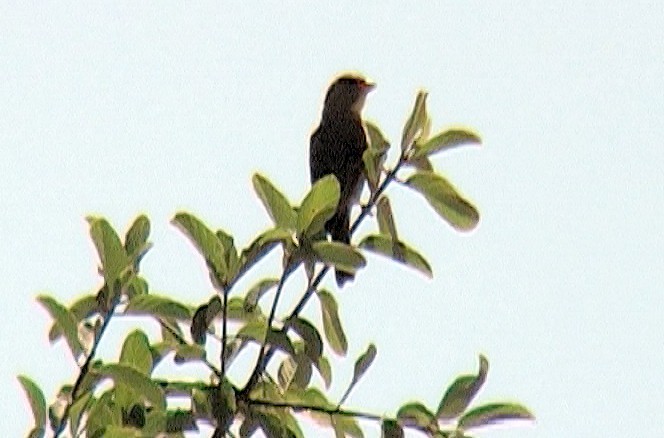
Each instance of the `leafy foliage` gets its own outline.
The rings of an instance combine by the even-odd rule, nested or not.
[[[461,145],[481,142],[479,135],[469,128],[450,128],[431,135],[431,120],[426,107],[427,92],[419,92],[403,130],[398,161],[390,170],[384,167],[391,144],[375,124],[365,124],[369,147],[363,158],[371,197],[353,225],[353,232],[375,207],[377,231],[363,237],[358,245],[329,241],[323,227],[336,210],[340,195],[339,182],[331,175],[316,182],[299,204],[292,203],[265,175],[255,174],[252,179],[254,190],[273,223],[242,249],[237,249],[233,235],[222,229],[215,229],[190,212],[178,212],[171,222],[190,242],[203,261],[215,293],[201,304],[182,303],[151,290],[148,281],[140,275],[140,263],[151,247],[149,218],[139,215],[124,233],[124,241],[105,218],[89,217],[90,236],[99,256],[100,285],[96,294],[85,294],[68,307],[46,294],[36,298],[54,320],[48,336],[52,343],[63,337],[81,370],[74,384],[64,384],[48,409],[41,388],[26,376],[18,377],[30,404],[35,423],[28,436],[44,437],[48,426],[57,438],[67,429],[71,436],[106,437],[157,436],[182,437],[184,432],[197,431],[200,424],[209,424],[216,428],[214,436],[225,436],[228,431],[243,437],[259,431],[270,437],[304,437],[297,420],[304,415],[333,430],[337,437],[364,437],[357,419],[380,421],[382,437],[402,437],[408,427],[436,437],[463,437],[470,430],[508,420],[533,419],[526,407],[512,403],[494,403],[470,407],[487,377],[489,361],[481,355],[478,373],[460,376],[447,387],[435,411],[419,400],[404,403],[392,418],[344,409],[343,404],[377,358],[377,347],[371,343],[355,360],[353,376],[340,400],[334,403],[317,385],[316,374],[327,390],[333,379],[328,352],[344,357],[349,350],[335,294],[319,285],[331,267],[358,274],[367,264],[363,251],[378,253],[432,277],[431,264],[399,234],[386,187],[396,180],[423,195],[438,215],[459,231],[471,231],[479,222],[479,213],[442,174],[435,171],[430,157]],[[153,340],[140,328],[126,335],[117,360],[99,357],[97,349],[110,322],[120,315],[130,315],[159,324],[162,337]],[[244,290],[238,290],[238,281],[277,246],[282,250],[282,274],[258,279]],[[277,311],[285,281],[301,266],[306,271],[307,288],[292,312],[281,316]],[[156,371],[172,352],[173,367],[186,363],[209,370],[210,379],[161,378]],[[228,369],[246,361],[236,361],[250,345],[261,352],[246,384],[228,378]],[[313,294],[320,303],[320,320],[306,319],[299,312]],[[172,407],[174,398],[189,399],[189,409]],[[211,343],[221,345],[219,358],[210,357]],[[405,165],[415,169],[406,179],[397,177]],[[267,369],[267,363],[278,360],[278,367]]]

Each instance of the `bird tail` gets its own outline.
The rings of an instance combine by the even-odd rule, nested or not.
[[[332,240],[342,242],[348,244],[350,243],[350,220],[348,211],[337,211],[333,217],[326,223],[326,227],[332,238]],[[337,269],[335,271],[336,282],[339,288],[342,288],[345,284],[347,282],[354,279],[354,274]]]

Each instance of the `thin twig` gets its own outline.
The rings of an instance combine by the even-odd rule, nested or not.
[[[340,400],[337,405],[337,409],[339,409],[345,402],[347,398],[352,390],[354,385],[352,383],[346,390],[340,399]]]
[[[357,229],[361,223],[375,205],[378,200],[389,184],[389,183],[393,181],[397,173],[403,165],[405,161],[405,154],[402,153],[396,166],[388,173],[383,181],[376,191],[371,196],[368,203],[363,207],[360,214],[353,223],[350,229],[351,236]],[[290,317],[295,317],[299,315],[308,301],[315,291],[325,275],[326,275],[330,268],[329,266],[325,266],[313,281],[292,312]]]
[[[188,345],[188,342],[175,330],[171,326],[161,319],[158,319],[161,326],[165,329],[182,345]],[[218,378],[222,379],[222,374],[220,370],[216,368],[216,366],[209,361],[204,357],[202,361]]]
[[[268,339],[274,319],[275,318],[277,305],[286,280],[292,271],[290,265],[290,261],[287,259],[284,270],[278,284],[277,289],[267,322],[264,340],[263,340],[255,366],[243,391],[248,392],[257,382],[259,377],[262,373],[269,358],[266,354],[268,354]]]
[[[341,409],[333,407],[334,408],[306,405],[287,402],[275,402],[267,400],[255,399],[248,399],[247,402],[250,405],[258,405],[279,408],[289,408],[296,412],[305,411],[311,411],[323,413],[331,415],[339,415],[378,421],[382,421],[384,417],[377,415],[364,412]]]
[[[226,359],[227,337],[227,316],[228,312],[227,307],[228,297],[228,293],[225,289],[222,292],[223,297],[222,314],[222,332],[221,353],[220,357],[221,369],[221,373],[219,385],[222,385],[225,377],[226,369]]]
[[[350,229],[351,236],[355,232],[363,220],[367,216],[387,187],[395,178],[397,173],[406,161],[406,154],[403,150],[396,165],[391,171],[387,173],[384,179],[378,188],[371,196],[368,203],[362,209],[360,214],[353,223]],[[310,283],[302,297],[286,320],[291,320],[299,315],[308,301],[316,290],[326,274],[330,270],[330,266],[326,265]],[[260,362],[258,362],[256,368],[250,377],[242,392],[247,394],[255,384],[257,382],[258,376],[256,372],[259,368]],[[260,359],[267,363],[275,353],[276,349],[272,347],[265,353],[263,346],[259,355]],[[289,327],[287,325],[282,328],[282,331],[287,331]],[[268,330],[269,330],[271,323],[268,323]],[[275,306],[273,302],[273,311]],[[277,295],[281,292],[278,290]]]
[[[65,428],[71,407],[77,400],[77,393],[81,386],[84,379],[88,374],[91,363],[95,356],[98,346],[119,302],[121,294],[118,294],[113,300],[110,307],[104,316],[102,324],[96,336],[91,349],[82,367],[81,367],[71,393],[71,402],[66,405],[61,421],[58,427],[54,432],[54,438],[57,438]]]
[[[340,409],[338,406],[333,408],[307,405],[285,402],[275,402],[267,400],[255,399],[247,399],[246,402],[249,405],[256,405],[277,408],[286,408],[298,412],[308,411],[326,414],[332,417],[336,415],[380,422],[387,420],[397,421],[396,419],[369,413],[344,409]],[[431,436],[433,431],[439,431],[438,426],[434,419],[429,426],[424,427],[414,422],[408,422],[401,427],[407,427],[424,433]]]

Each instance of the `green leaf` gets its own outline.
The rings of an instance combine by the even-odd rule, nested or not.
[[[349,245],[338,241],[317,241],[312,244],[312,248],[322,262],[329,265],[332,265],[346,272],[354,273],[360,268],[365,266],[366,262],[363,256],[356,249]]]
[[[155,408],[159,410],[164,410],[166,406],[165,396],[159,385],[149,378],[132,367],[120,364],[111,364],[100,367],[99,373],[112,379],[116,385],[121,384],[126,385],[139,394]]]
[[[37,384],[28,377],[20,374],[17,378],[21,384],[30,404],[34,419],[35,429],[44,428],[46,424],[46,401],[43,393]]]
[[[271,329],[268,335],[267,343],[276,347],[280,349],[290,355],[295,355],[295,351],[292,343],[289,337],[284,332],[279,330]]]
[[[511,420],[534,420],[534,417],[528,409],[518,404],[506,403],[494,403],[481,406],[473,409],[469,411],[460,418],[458,424],[458,428],[464,430],[468,430],[484,426],[492,425],[501,422]]]
[[[45,295],[40,295],[37,299],[38,302],[44,306],[51,316],[59,326],[63,332],[68,345],[75,359],[79,357],[83,352],[83,348],[78,337],[78,323],[73,313],[68,310],[54,299]]]
[[[460,146],[468,144],[477,144],[481,143],[481,137],[475,132],[467,128],[451,128],[437,134],[422,144],[416,144],[412,158],[420,158],[428,156],[438,152],[448,150]]]
[[[90,235],[97,250],[101,262],[104,279],[107,285],[112,286],[122,273],[130,264],[129,258],[116,232],[105,219],[89,216],[87,220],[90,226]]]
[[[206,303],[202,305],[195,311],[191,322],[190,331],[193,341],[197,344],[201,345],[205,344],[207,335],[207,331],[209,326],[208,314],[209,304]]]
[[[421,132],[417,139],[416,140],[416,146],[417,144],[418,143],[423,143],[428,140],[431,130],[431,119],[427,114],[422,126]]]
[[[337,435],[337,436],[342,437],[363,438],[364,435],[360,427],[356,418],[347,416],[339,415],[334,415],[332,418],[332,424]]]
[[[423,91],[418,91],[413,109],[404,127],[402,135],[401,147],[402,151],[406,151],[417,137],[422,133],[427,119],[426,100],[428,94]]]
[[[239,262],[240,266],[234,280],[236,280],[247,271],[256,263],[271,251],[278,243],[282,243],[286,245],[292,244],[293,233],[285,229],[279,228],[273,228],[262,233],[246,248],[241,253]]]
[[[365,120],[364,124],[368,138],[369,148],[370,149],[382,152],[386,152],[390,146],[389,142],[378,126],[371,122]]]
[[[243,265],[252,264],[265,255],[266,251],[272,248],[274,244],[280,243],[287,244],[292,242],[293,234],[290,230],[276,227],[263,232],[246,248],[242,252],[240,259]]]
[[[254,188],[259,198],[263,204],[276,226],[284,229],[295,229],[296,220],[297,214],[285,196],[265,177],[257,173],[253,176],[252,180]]]
[[[173,438],[185,438],[183,432],[200,432],[196,423],[196,418],[192,412],[193,411],[179,409],[175,410],[170,410],[165,412],[165,428],[170,434],[166,437]]]
[[[218,295],[214,295],[207,303],[200,306],[195,312],[192,318],[190,332],[195,343],[202,345],[205,343],[207,334],[214,319],[221,315],[223,308],[221,297]],[[227,319],[231,319],[235,317],[237,302],[241,300],[239,297],[234,297],[227,301],[228,308]],[[242,318],[244,317],[244,311],[241,310]],[[232,306],[234,308],[232,313],[230,310]]]
[[[315,388],[307,388],[301,396],[302,403],[306,405],[316,407],[327,408],[332,407],[332,404],[328,401],[326,397],[319,389]]]
[[[354,367],[354,372],[352,382],[353,385],[358,382],[360,378],[364,375],[373,362],[376,356],[377,352],[376,348],[374,344],[370,344],[367,349],[367,351],[360,356],[356,361]]]
[[[137,371],[147,376],[151,375],[153,364],[149,341],[145,333],[137,329],[130,333],[126,338],[121,351],[119,363],[133,368]]]
[[[254,399],[258,399],[272,401],[283,401],[284,395],[281,390],[273,379],[270,379],[270,381],[262,381],[254,385],[250,393],[250,398]]]
[[[244,325],[237,333],[237,338],[247,339],[251,339],[260,344],[265,343],[266,329],[266,321],[262,320],[253,320]],[[295,354],[294,348],[292,343],[288,337],[283,331],[271,329],[267,334],[267,344],[272,345],[291,355]]]
[[[132,276],[125,284],[125,291],[128,298],[130,299],[137,295],[143,295],[148,293],[149,289],[148,283],[142,278],[138,276]]]
[[[252,286],[246,294],[244,301],[244,306],[247,311],[252,311],[256,308],[261,297],[268,291],[278,285],[280,279],[274,278],[267,278],[269,279],[264,279]]]
[[[402,426],[415,426],[424,429],[428,428],[431,424],[436,422],[434,414],[428,410],[425,406],[420,403],[415,402],[413,403],[409,403],[401,406],[397,414],[397,418]]]
[[[296,388],[304,389],[308,386],[312,375],[312,361],[304,354],[301,342],[299,342],[294,345],[295,351],[295,355],[291,356],[288,356],[291,360],[288,364],[291,374],[287,386],[282,386],[284,390],[292,390]]]
[[[365,167],[367,180],[372,193],[375,193],[379,183],[383,167],[390,144],[376,125],[365,121],[365,125],[369,140],[369,146],[363,154],[363,160]]]
[[[205,359],[205,349],[200,345],[195,344],[191,345],[178,345],[176,348],[176,353],[174,357],[174,363],[181,364],[185,362],[190,362],[201,361]]]
[[[402,242],[394,242],[389,236],[383,235],[371,235],[366,237],[360,242],[359,247],[379,254],[390,258],[398,262],[406,265],[417,270],[430,278],[432,277],[432,270],[430,265],[426,259],[416,251]]]
[[[477,375],[465,375],[459,377],[449,386],[439,404],[436,415],[437,419],[446,420],[454,419],[464,412],[480,389],[486,379],[489,365],[487,359],[482,355],[479,356],[480,363],[479,370]]]
[[[407,185],[421,193],[438,214],[453,227],[461,231],[469,231],[475,228],[479,221],[479,214],[476,208],[460,194],[454,186],[443,177],[433,172],[419,171],[406,180]]]
[[[69,425],[71,436],[78,436],[80,422],[83,415],[89,406],[88,406],[93,396],[93,392],[87,392],[82,395],[76,399],[71,406],[69,413]]]
[[[189,322],[192,316],[189,308],[178,302],[162,296],[150,294],[151,295],[138,295],[133,297],[129,302],[124,313],[138,315],[147,315],[159,318],[171,318],[182,321]]]
[[[233,237],[229,234],[222,230],[217,230],[216,235],[221,243],[224,250],[226,266],[228,266],[228,276],[229,280],[235,277],[239,269],[240,265],[239,255],[235,246]]]
[[[204,258],[213,278],[217,278],[223,282],[227,281],[229,269],[226,260],[225,250],[221,241],[216,234],[209,229],[203,222],[194,216],[188,213],[181,212],[176,214],[171,222],[188,238],[198,251]]]
[[[77,300],[74,304],[71,305],[69,311],[74,315],[74,319],[78,322],[94,313],[98,313],[98,303],[95,295],[86,295]],[[48,337],[50,342],[53,342],[63,335],[62,330],[57,322],[54,322],[49,331]]]
[[[48,416],[52,431],[56,432],[57,431],[64,430],[64,415],[67,405],[72,401],[72,392],[73,388],[72,385],[62,385],[54,402],[48,407]]]
[[[127,232],[125,238],[125,249],[127,254],[132,258],[138,256],[141,252],[145,250],[150,231],[150,222],[146,215],[139,215],[134,221]]]
[[[340,356],[345,356],[348,348],[347,341],[338,313],[338,307],[333,295],[329,291],[321,290],[316,292],[320,302],[324,331],[328,343],[333,351]]]
[[[303,438],[305,437],[294,415],[292,415],[289,411],[285,410],[278,410],[277,412],[281,424],[285,425],[288,432],[288,435],[294,438]]]
[[[433,166],[431,162],[428,157],[424,156],[415,158],[411,157],[405,162],[405,164],[413,167],[419,170],[424,171],[428,171],[433,172],[434,170]]]
[[[34,428],[28,433],[27,438],[44,438],[45,434],[45,429],[42,427],[38,428]]]
[[[253,416],[257,421],[267,437],[274,438],[295,438],[301,436],[301,430],[299,435],[288,426],[298,427],[294,419],[290,422],[286,417],[293,417],[284,410],[272,410],[269,412],[253,412]]]
[[[379,163],[381,160],[381,153],[382,152],[370,149],[364,151],[362,158],[365,168],[365,172],[370,190],[372,194],[376,192],[378,185],[380,181],[380,177],[382,172],[382,168]]]
[[[132,427],[124,426],[111,425],[104,429],[103,438],[143,438],[144,434],[140,431]]]
[[[263,320],[254,320],[248,322],[242,327],[238,330],[236,337],[246,339],[251,339],[256,341],[260,344],[264,343],[266,332],[267,322]]]
[[[297,369],[297,365],[293,357],[287,356],[281,363],[278,369],[277,378],[280,386],[284,391],[288,390],[294,379],[295,374]]]
[[[138,404],[134,404],[130,407],[128,412],[124,411],[123,414],[123,419],[126,425],[129,426],[140,429],[144,428],[146,425],[146,410],[144,406]]]
[[[252,309],[247,309],[244,302],[243,298],[237,296],[229,298],[227,305],[228,305],[227,318],[230,320],[246,321],[260,317],[262,314],[258,306]]]
[[[86,426],[86,436],[91,437],[101,437],[106,428],[110,426],[120,426],[122,423],[122,415],[119,407],[115,405],[112,399],[113,391],[107,391],[98,399],[93,400],[88,415]]]
[[[376,205],[377,207],[377,216],[379,228],[380,233],[386,235],[390,236],[394,241],[398,241],[398,238],[395,221],[394,220],[390,203],[388,197],[382,196],[378,201]]]
[[[294,317],[286,320],[285,322],[286,326],[292,328],[302,339],[304,343],[304,351],[306,355],[310,360],[313,363],[317,362],[322,353],[323,348],[321,336],[315,326],[305,319],[298,317]]]
[[[300,235],[312,236],[323,230],[325,224],[334,214],[338,205],[340,196],[340,187],[339,182],[334,175],[327,175],[314,183],[311,189],[304,199],[298,211],[297,220],[297,230]]]
[[[320,356],[317,361],[312,364],[317,368],[319,374],[323,380],[326,389],[330,388],[332,377],[332,372],[329,360],[324,356]]]
[[[381,438],[403,438],[404,434],[403,430],[399,424],[395,421],[386,419],[382,421],[381,428]]]

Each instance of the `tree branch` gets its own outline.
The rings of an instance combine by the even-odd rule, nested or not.
[[[362,209],[360,214],[353,223],[350,229],[351,236],[355,232],[361,223],[369,213],[388,186],[395,178],[397,173],[406,161],[406,154],[403,150],[395,167],[387,173],[384,179],[378,188],[371,196],[368,203]],[[308,301],[316,290],[326,274],[330,270],[330,266],[326,265],[318,274],[310,284],[304,294],[287,319],[287,321],[296,318],[301,312]],[[264,343],[258,358],[265,363],[263,364],[257,361],[257,365],[242,391],[244,394],[248,394],[252,387],[256,384],[259,374],[275,353],[276,349],[271,347],[266,353]],[[277,293],[268,324],[268,330],[270,329],[272,317],[281,288],[283,282],[284,276],[282,275]],[[281,330],[285,332],[290,328],[286,324]],[[258,374],[259,368],[262,368]],[[288,271],[284,270],[284,274]]]
[[[250,405],[255,405],[279,408],[289,408],[296,412],[305,411],[310,411],[323,413],[331,415],[339,415],[377,421],[382,421],[384,417],[378,415],[357,411],[348,410],[331,407],[333,408],[299,404],[286,402],[275,402],[267,400],[255,399],[247,399],[246,402]]]
[[[54,432],[54,438],[58,438],[65,428],[71,407],[77,400],[77,392],[79,391],[83,381],[87,375],[91,364],[96,354],[96,351],[119,302],[122,294],[118,293],[113,299],[110,307],[104,316],[102,324],[95,338],[90,352],[81,368],[73,387],[71,394],[71,402],[66,405],[64,412],[57,429]],[[115,292],[109,290],[109,293]]]
[[[268,336],[269,336],[276,312],[277,305],[286,280],[292,271],[290,264],[290,260],[287,260],[286,265],[279,281],[269,316],[267,322],[265,335],[255,366],[243,390],[247,395],[251,389],[257,382],[271,356],[268,352]],[[270,353],[275,349],[269,349]]]
[[[387,187],[395,178],[397,173],[403,165],[405,161],[405,154],[402,152],[398,162],[394,168],[388,173],[383,181],[376,191],[370,198],[368,203],[362,209],[360,214],[353,223],[350,229],[351,236],[357,229],[361,223],[369,213],[376,203]],[[310,298],[313,294],[324,277],[330,269],[330,266],[325,266],[313,281],[291,313],[290,318],[293,318],[299,315]]]
[[[222,292],[223,297],[222,298],[223,301],[222,306],[222,332],[221,349],[220,360],[221,372],[219,386],[223,383],[226,371],[226,359],[227,337],[227,316],[228,312],[227,307],[228,297],[228,293],[225,289]]]

